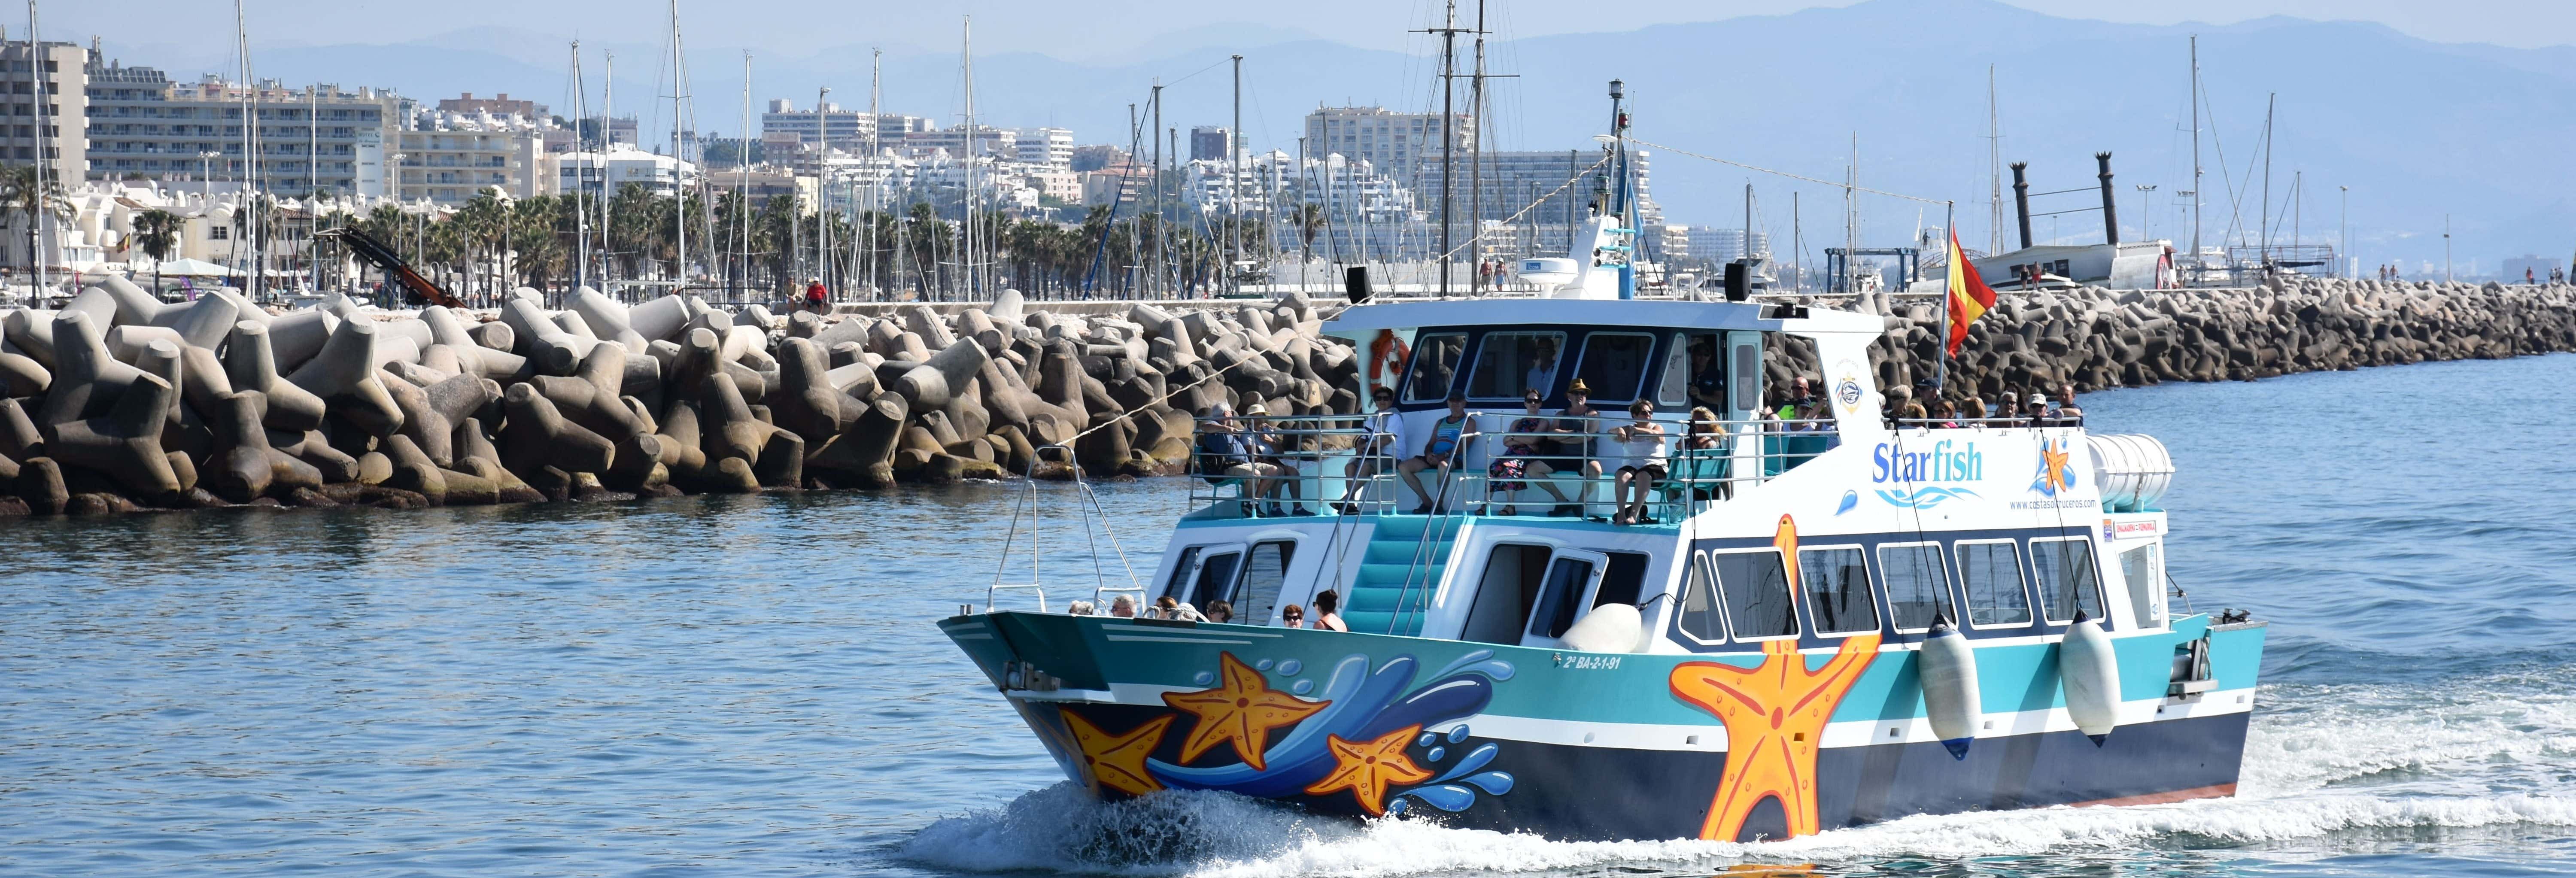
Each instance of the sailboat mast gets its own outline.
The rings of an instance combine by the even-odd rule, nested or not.
[[[885,177],[876,171],[882,118],[880,114],[882,49],[872,49],[871,86],[869,105],[870,117],[867,160],[863,167],[870,174],[869,197],[871,212],[881,214],[884,208],[883,189]],[[878,289],[877,277],[877,218],[871,217],[868,221],[865,265],[867,282],[871,291]]]
[[[608,155],[613,143],[613,50],[604,50],[603,110],[600,120],[600,138],[598,158],[600,195],[598,207],[602,240],[600,270],[600,277],[604,292],[613,294],[612,277],[613,228],[609,206],[612,190],[608,172],[609,166]]]
[[[2275,93],[2267,98],[2267,110],[2263,138],[2264,165],[2261,209],[2259,215],[2260,224],[2258,238],[2260,250],[2260,260],[2267,272],[2271,261],[2270,245],[2272,229],[2269,218],[2272,163],[2273,115],[2277,100]]]
[[[574,190],[576,225],[576,253],[574,285],[576,289],[584,285],[587,279],[588,261],[588,209],[579,204],[578,195],[582,189],[577,186]],[[575,150],[581,149],[578,135],[584,116],[585,87],[583,82],[578,39],[570,43],[570,57],[572,68],[574,115],[576,132]]]
[[[1442,140],[1442,164],[1439,257],[1440,296],[1446,298],[1451,293],[1451,247],[1453,195],[1452,186],[1456,134],[1454,130],[1456,117],[1453,111],[1455,63],[1456,9],[1454,0],[1445,3],[1445,17],[1442,32],[1444,41],[1440,75],[1442,86],[1442,118],[1438,129]]]
[[[816,104],[817,134],[816,152],[817,160],[817,240],[815,276],[825,287],[827,297],[835,288],[832,282],[829,258],[829,230],[827,206],[829,202],[828,135],[825,125],[826,100],[831,89],[827,86],[820,86]]]
[[[959,257],[963,272],[961,293],[971,299],[977,291],[977,222],[975,214],[979,192],[975,177],[975,157],[978,137],[974,109],[974,90],[971,53],[971,15],[963,17],[961,48],[964,85],[964,177],[966,184],[962,209],[962,247]]]
[[[2193,162],[2192,207],[2193,222],[2191,255],[2196,280],[2201,267],[2202,229],[2202,181],[2203,173],[2200,154],[2201,135],[2200,114],[2200,95],[2196,45],[2197,38],[2194,34],[2190,40],[2190,97],[2193,142],[2192,147]]]
[[[686,205],[686,181],[677,171],[677,163],[685,163],[682,133],[683,124],[681,111],[683,96],[686,91],[685,74],[681,65],[681,48],[677,0],[670,0],[672,66],[674,81],[672,139],[672,155],[675,161],[674,197],[675,255],[672,268],[674,285],[672,290],[675,295],[683,291],[686,280],[687,242],[685,231]]]
[[[28,42],[36,133],[39,137],[34,170],[35,195],[25,202],[35,206],[30,226],[31,301],[41,308],[46,284],[46,260],[42,254],[46,228],[51,222],[53,213],[47,201],[45,181],[47,157],[43,152],[42,139],[45,122],[46,97],[40,40],[38,34],[38,9],[36,0],[28,0]],[[237,1],[237,27],[239,8]]]
[[[737,228],[737,252],[734,259],[729,260],[729,292],[739,299],[742,285],[747,280],[749,265],[748,219],[749,215],[748,178],[751,161],[748,153],[752,145],[750,116],[752,52],[745,50],[743,54],[743,80],[740,139],[736,155],[738,166],[737,198],[734,211]]]
[[[1242,206],[1242,176],[1241,75],[1243,55],[1231,55],[1233,67],[1233,114],[1232,129],[1227,137],[1229,180],[1227,188],[1232,233],[1228,235],[1228,249],[1231,253],[1225,268],[1229,289],[1239,290],[1240,278],[1238,271],[1244,255],[1244,218]]]
[[[1990,210],[1990,255],[2004,252],[2002,225],[2004,217],[2001,201],[2000,172],[2001,174],[1999,115],[1995,79],[1995,66],[1989,65],[1989,92]]]
[[[1482,233],[1482,187],[1481,182],[1483,137],[1475,136],[1470,148],[1471,161],[1470,260],[1477,267],[1471,278],[1471,292],[1482,295],[1485,275],[1481,245]],[[1476,38],[1474,42],[1473,74],[1471,79],[1470,132],[1479,135],[1485,119],[1485,0],[1477,0]]]

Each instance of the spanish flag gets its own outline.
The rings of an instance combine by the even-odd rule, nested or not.
[[[1947,354],[1955,356],[1966,339],[1969,325],[1994,306],[1996,293],[1984,283],[1960,246],[1953,228],[1950,232],[1947,258],[1950,269],[1948,273],[1948,308],[1950,320]]]

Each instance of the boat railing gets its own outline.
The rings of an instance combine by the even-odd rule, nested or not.
[[[2043,427],[2082,427],[2084,422],[2081,415],[2067,416],[2051,414],[2041,417],[2020,416],[1968,418],[1895,418],[1888,421],[1890,427],[1908,429],[1940,429],[1963,428],[2004,429]]]
[[[1617,512],[1619,470],[1659,459],[1665,472],[1650,485],[1647,517],[1670,522],[1734,495],[1743,485],[1765,483],[1840,444],[1840,431],[1831,420],[1700,421],[1655,420],[1665,433],[1658,441],[1660,455],[1627,445],[1612,431],[1636,423],[1632,416],[1507,415],[1501,412],[1477,412],[1478,427],[1507,417],[1516,428],[1543,421],[1537,429],[1467,430],[1457,441],[1466,452],[1412,474],[1426,496],[1417,496],[1400,471],[1401,462],[1422,455],[1394,448],[1394,434],[1373,428],[1374,415],[1301,415],[1203,419],[1193,443],[1191,507],[1219,516],[1240,517],[1402,513],[1424,509],[1478,515],[1519,514],[1523,505],[1606,520]],[[1258,441],[1248,455],[1262,467],[1243,466],[1243,454],[1210,454],[1208,432],[1236,432]]]
[[[1115,534],[1111,521],[1092,486],[1083,479],[1072,448],[1064,444],[1048,444],[1035,449],[1030,466],[1056,460],[1068,465],[1073,485],[1069,495],[1061,499],[1072,517],[1081,520],[1095,576],[1092,602],[1099,613],[1107,613],[1106,602],[1112,594],[1127,593],[1142,607],[1147,590]],[[1000,593],[1025,590],[1034,596],[1039,612],[1047,612],[1040,540],[1048,511],[1044,500],[1049,492],[1042,492],[1033,473],[1024,474],[997,564],[996,576],[988,587],[985,611],[995,610]],[[1104,536],[1126,575],[1126,585],[1117,585],[1109,580],[1099,548]],[[1024,541],[1028,550],[1027,581],[1008,581],[1014,548]]]

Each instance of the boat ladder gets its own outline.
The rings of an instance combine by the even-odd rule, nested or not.
[[[1053,454],[1061,457],[1071,474],[1072,497],[1064,502],[1072,506],[1072,516],[1082,521],[1095,574],[1094,603],[1112,593],[1133,593],[1142,609],[1146,591],[1117,538],[1095,490],[1084,478],[1069,446],[1052,444],[1037,448],[1031,460],[1031,472],[1023,474],[1022,488],[1014,503],[1011,522],[992,583],[988,587],[985,611],[992,612],[1001,591],[1026,590],[1036,597],[1038,612],[1048,612],[1042,574],[1040,536],[1046,508],[1033,471]],[[1024,520],[1026,524],[1029,561],[1027,582],[1004,582],[1010,570],[1013,547],[1017,544]],[[1098,546],[1104,535],[1128,576],[1124,586],[1110,584]],[[1106,614],[1105,607],[1095,611]]]

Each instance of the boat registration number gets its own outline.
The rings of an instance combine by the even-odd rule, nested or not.
[[[1560,668],[1584,670],[1614,670],[1618,668],[1623,657],[1619,656],[1571,655],[1557,653],[1552,655],[1554,665]]]

